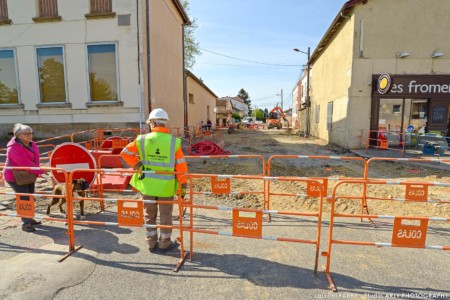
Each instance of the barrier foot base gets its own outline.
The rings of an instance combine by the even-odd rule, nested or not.
[[[77,248],[76,248],[65,255],[59,260],[57,261],[59,262],[63,262],[63,261],[74,253],[81,249],[83,247],[82,245],[80,246]]]
[[[329,284],[330,289],[334,292],[337,292],[337,289],[330,274],[325,271],[325,273],[327,280]]]
[[[178,272],[179,270],[184,264],[189,253],[190,252],[185,252],[184,257],[180,258],[176,266],[173,270],[173,272]]]

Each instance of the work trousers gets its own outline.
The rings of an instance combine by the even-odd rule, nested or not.
[[[165,225],[172,226],[172,218],[173,204],[168,204],[144,203],[144,218],[145,224],[150,225],[156,225],[157,215],[159,206],[160,218],[160,225]],[[170,245],[171,241],[172,228],[160,228],[159,247],[163,249]],[[155,247],[158,241],[157,228],[146,228],[146,239],[149,246],[151,248]],[[142,199],[147,200],[173,201],[173,197],[160,197],[148,196],[144,195]]]

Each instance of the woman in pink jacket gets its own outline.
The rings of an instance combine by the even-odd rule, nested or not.
[[[13,130],[14,135],[8,143],[7,146],[7,153],[6,166],[17,167],[39,167],[40,165],[39,151],[36,143],[32,141],[33,130],[30,126],[18,123],[14,125]],[[4,178],[16,193],[29,193],[31,194],[35,192],[35,182],[23,185],[18,185],[15,181],[14,175],[11,169],[4,169],[3,174]],[[22,218],[23,225],[22,226],[22,230],[29,232],[35,231],[34,225],[40,225],[42,222],[27,218]],[[38,176],[46,172],[43,170],[26,170]]]

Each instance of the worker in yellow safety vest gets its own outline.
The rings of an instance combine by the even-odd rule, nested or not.
[[[178,189],[178,184],[182,184],[183,198],[185,194],[186,180],[181,173],[187,173],[188,169],[181,146],[181,140],[173,136],[169,133],[168,124],[169,118],[167,112],[159,108],[151,111],[147,122],[150,126],[150,133],[138,136],[135,141],[131,142],[122,150],[121,155],[125,162],[131,166],[136,170],[143,170],[142,174],[137,173],[133,175],[130,184],[143,194],[143,200],[159,200],[164,201],[173,200],[174,196]],[[177,242],[171,240],[172,228],[161,228],[159,240],[157,229],[147,227],[146,238],[150,252],[155,252],[158,248],[165,252],[177,246]],[[158,206],[160,211],[160,224],[172,226],[172,216],[173,204],[144,203],[144,216],[145,224],[152,225],[156,225]],[[157,174],[145,171],[176,172],[178,174]]]

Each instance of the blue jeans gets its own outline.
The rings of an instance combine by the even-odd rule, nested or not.
[[[25,185],[18,185],[14,182],[11,182],[7,181],[10,186],[11,186],[15,193],[27,193],[31,194],[35,192],[35,183],[33,183]],[[21,218],[22,222],[25,224],[31,222],[32,219],[28,218]]]

